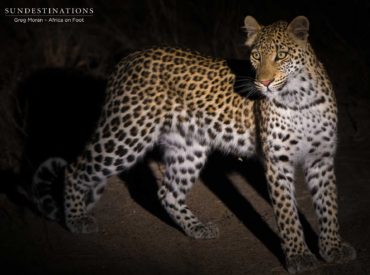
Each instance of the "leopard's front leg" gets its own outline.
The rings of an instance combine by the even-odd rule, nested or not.
[[[301,224],[299,220],[295,197],[294,196],[294,167],[288,157],[284,155],[280,156],[272,156],[266,159],[266,170],[270,196],[277,223],[278,228],[283,250],[285,254],[287,268],[290,273],[294,273],[309,270],[315,269],[318,264],[316,257],[312,254],[306,244]]]
[[[348,261],[356,258],[356,250],[348,244],[342,242],[339,232],[339,228],[337,212],[337,194],[335,181],[336,181],[334,170],[334,161],[333,157],[330,153],[326,152],[320,155],[311,156],[307,158],[304,165],[306,181],[312,194],[315,210],[319,220],[320,228],[319,244],[320,254],[327,262],[335,262],[339,263]]]

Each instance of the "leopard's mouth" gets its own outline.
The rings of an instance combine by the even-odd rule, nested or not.
[[[273,93],[277,91],[274,86],[269,85],[268,87],[265,86],[256,81],[255,83],[257,90],[261,92],[262,94],[269,93]]]
[[[267,87],[262,85],[258,85],[259,89],[263,92],[275,93],[279,93],[279,92],[283,91],[283,90],[287,83],[287,82],[285,79],[277,82],[273,82],[268,86]]]
[[[267,87],[256,81],[255,83],[256,87],[260,94],[268,98],[274,98],[280,96],[284,91],[284,87],[285,87],[287,83],[286,79],[285,81],[281,81],[272,83],[268,86]]]

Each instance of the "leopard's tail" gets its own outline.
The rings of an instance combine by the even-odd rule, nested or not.
[[[21,189],[19,191],[29,199],[35,206],[40,213],[48,219],[60,221],[62,217],[64,185],[64,171],[67,163],[64,159],[54,157],[46,160],[39,166],[33,176],[31,188],[28,193]]]

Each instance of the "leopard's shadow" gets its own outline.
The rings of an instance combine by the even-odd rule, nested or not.
[[[232,157],[222,155],[218,153],[214,153],[209,158],[206,166],[202,172],[201,177],[205,184],[233,213],[270,251],[283,265],[284,261],[284,255],[280,245],[280,240],[276,232],[273,231],[250,202],[243,197],[227,176],[229,172],[233,171],[242,175],[261,197],[271,204],[268,193],[267,186],[262,165],[256,160],[251,160],[240,162]],[[168,225],[180,230],[169,217],[161,205],[157,197],[157,180],[149,166],[147,159],[129,171],[121,175],[127,186],[131,197],[142,207]],[[300,218],[305,234],[307,242],[313,252],[317,253],[318,249],[317,242],[317,236],[305,217],[300,213]],[[151,158],[159,160],[159,152],[151,153]]]
[[[28,208],[39,214],[32,202],[19,193],[18,187],[22,187],[26,192],[30,192],[33,174],[41,163],[51,157],[61,157],[69,162],[77,157],[83,149],[94,130],[104,102],[106,81],[107,80],[90,75],[80,70],[61,68],[43,68],[30,74],[20,81],[17,92],[19,107],[24,115],[19,118],[19,124],[24,126],[20,151],[19,172],[9,171],[0,171],[0,193],[4,193],[12,202],[20,206]],[[55,197],[55,201],[62,202],[62,186],[57,185],[52,187],[59,193]]]
[[[154,150],[146,156],[143,162],[137,163],[134,167],[118,176],[125,182],[131,197],[133,199],[142,207],[150,213],[155,216],[168,225],[181,230],[171,219],[162,207],[159,200],[157,196],[158,187],[157,180],[152,170],[149,166],[149,160],[160,161],[160,151]]]
[[[237,173],[244,177],[248,183],[258,194],[262,198],[271,205],[270,197],[268,192],[264,169],[260,161],[256,159],[251,159],[240,162],[235,157],[221,155],[216,153],[208,160],[208,169],[206,168],[202,175],[205,183],[210,190],[214,192],[235,215],[283,264],[284,262],[284,255],[281,248],[279,236],[270,227],[264,220],[259,213],[247,199],[241,195],[226,175],[232,171]],[[299,212],[299,216],[304,232],[307,243],[310,249],[316,254],[318,253],[318,239],[317,235],[303,214]]]

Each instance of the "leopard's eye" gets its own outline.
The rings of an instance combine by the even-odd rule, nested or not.
[[[256,60],[260,60],[260,54],[256,51],[254,51],[251,53],[251,57]]]
[[[288,53],[289,52],[283,51],[279,51],[281,52],[278,52],[276,56],[276,60],[281,60],[287,57]]]

